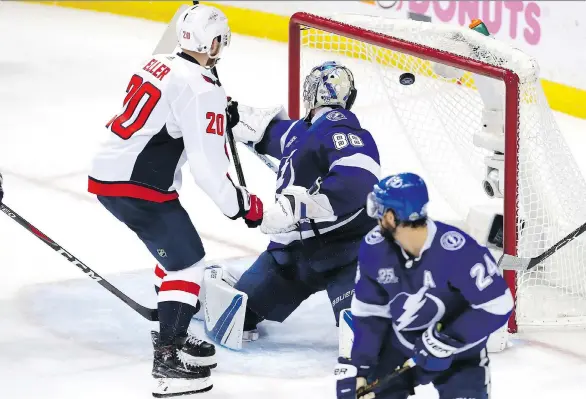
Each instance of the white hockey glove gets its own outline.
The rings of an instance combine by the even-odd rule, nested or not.
[[[256,108],[247,106],[242,104],[238,104],[239,121],[232,129],[235,140],[241,142],[254,145],[261,141],[264,135],[266,128],[273,119],[282,120],[290,119],[282,106],[267,108]]]
[[[325,221],[335,221],[337,218],[334,214],[332,207],[326,195],[318,193],[313,194],[309,194],[306,188],[299,186],[288,186],[278,196],[276,202],[265,211],[263,217],[263,221],[260,227],[261,231],[266,234],[275,234],[288,232],[294,230],[302,219],[308,218],[313,219],[318,222]]]

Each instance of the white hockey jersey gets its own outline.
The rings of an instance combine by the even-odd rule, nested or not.
[[[239,213],[239,207],[236,190],[228,175],[229,161],[227,154],[225,137],[226,121],[225,111],[227,104],[226,94],[219,81],[209,70],[201,66],[190,56],[181,52],[176,54],[156,55],[131,77],[122,109],[106,126],[109,136],[94,160],[89,177],[88,191],[101,196],[116,196],[137,198],[155,202],[164,202],[178,198],[177,190],[181,187],[181,167],[188,160],[194,180],[219,207],[225,215],[232,217]]]

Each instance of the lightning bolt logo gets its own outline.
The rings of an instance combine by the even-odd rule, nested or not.
[[[398,324],[396,328],[399,331],[408,326],[418,317],[417,312],[423,307],[427,300],[425,296],[426,291],[428,290],[428,286],[423,286],[416,294],[410,295],[405,302],[403,306],[404,313],[397,319]]]
[[[293,167],[291,158],[298,149],[294,149],[289,156],[283,158],[284,162],[282,167],[280,168],[276,183],[277,190],[283,189],[293,183],[295,179],[295,171]],[[285,176],[288,166],[290,169],[290,176],[289,181],[285,185]]]

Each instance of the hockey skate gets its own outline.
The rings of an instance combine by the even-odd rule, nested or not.
[[[217,364],[215,356],[215,346],[212,344],[196,338],[195,336],[188,333],[187,337],[182,337],[177,344],[179,349],[182,353],[182,357],[189,365],[193,366],[210,368],[215,368]],[[151,336],[153,344],[156,348],[159,337],[159,333],[155,331],[151,331]]]
[[[177,344],[159,347],[153,337],[154,351],[154,357],[152,375],[156,382],[153,392],[153,397],[162,398],[186,395],[208,391],[212,389],[211,373],[209,367],[200,367],[192,364],[184,357],[186,356],[181,349],[181,344]]]

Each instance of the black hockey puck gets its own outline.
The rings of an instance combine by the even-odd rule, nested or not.
[[[412,85],[415,81],[415,76],[411,73],[404,73],[400,75],[400,79],[399,80],[402,85]]]

